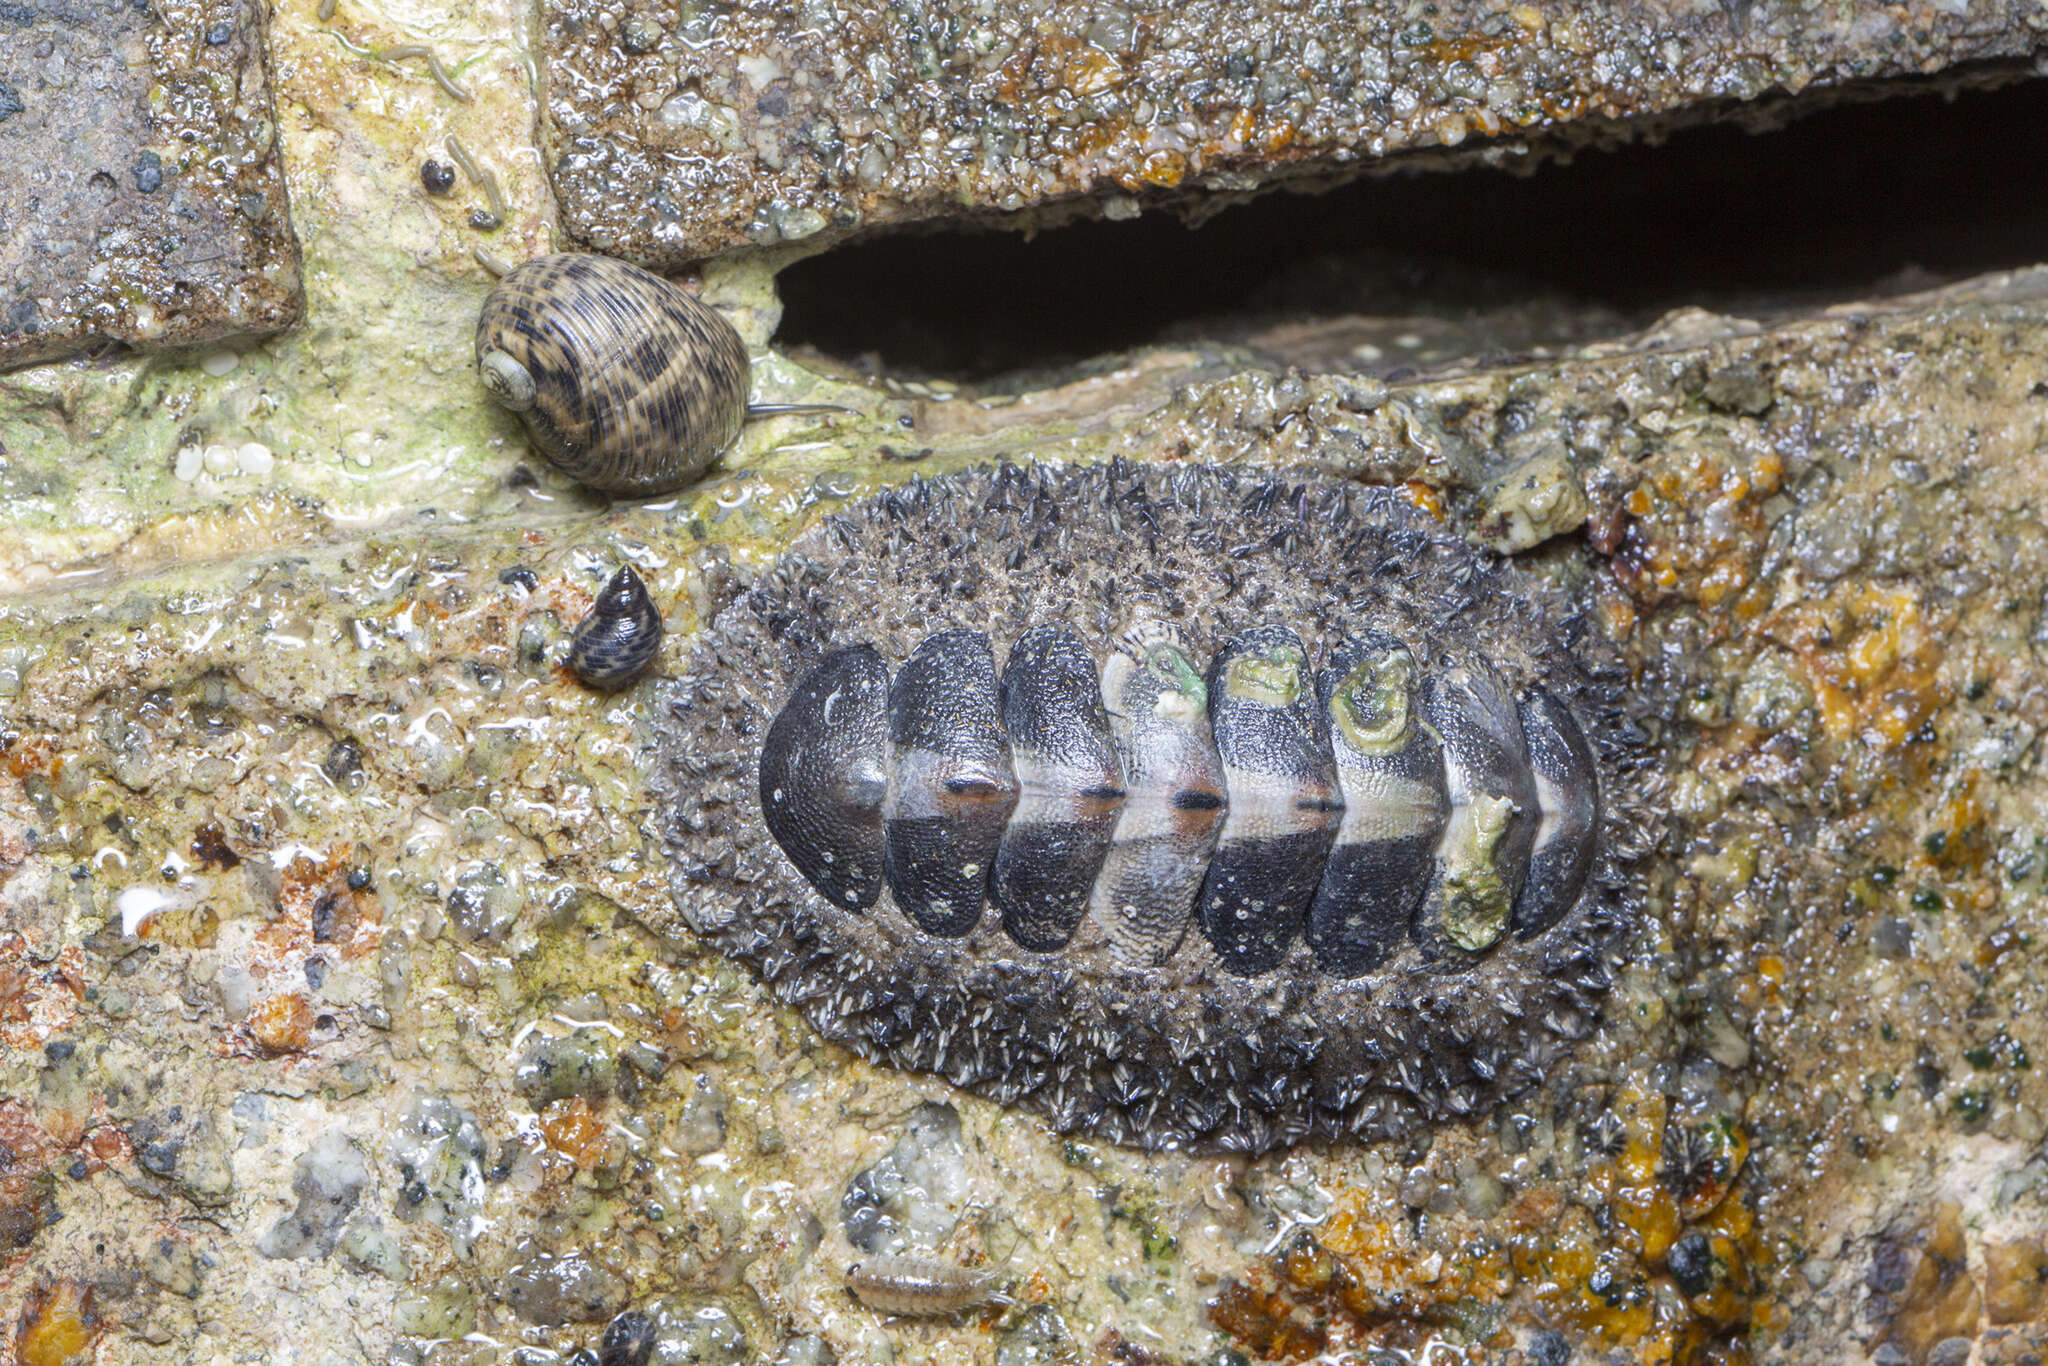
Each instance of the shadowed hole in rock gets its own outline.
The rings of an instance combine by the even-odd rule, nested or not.
[[[2022,192],[2031,170],[2048,158],[2048,80],[1995,88],[1835,105],[1758,134],[1733,122],[1698,127],[1510,175],[1487,167],[1371,176],[1321,194],[1274,192],[1219,212],[1195,229],[1169,209],[1122,221],[1076,221],[1035,234],[975,227],[885,232],[795,264],[778,277],[786,312],[776,341],[801,359],[901,378],[967,382],[991,391],[1027,390],[1088,359],[1155,342],[1241,343],[1277,364],[1387,375],[1511,357],[1632,332],[1685,305],[1759,319],[1915,290],[1990,270],[2038,263],[2048,232],[2048,200]]]

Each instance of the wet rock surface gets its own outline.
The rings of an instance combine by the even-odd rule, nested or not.
[[[1472,1360],[1897,1361],[2023,1360],[2042,1336],[2039,1231],[2048,1220],[2048,1129],[2032,1079],[2043,1049],[2039,609],[2048,585],[2036,454],[2048,421],[2048,279],[2027,274],[1761,330],[1703,314],[1554,365],[1387,383],[1249,373],[1203,383],[1068,454],[1303,464],[1388,484],[1586,593],[1598,628],[1626,646],[1669,795],[1654,905],[1595,1035],[1529,1097],[1409,1141],[1205,1160],[1057,1139],[1030,1117],[821,1048],[799,1019],[676,925],[650,841],[635,694],[593,695],[562,668],[569,632],[612,564],[632,559],[679,638],[693,632],[780,539],[868,486],[818,468],[738,470],[673,502],[542,524],[377,534],[339,547],[173,568],[0,605],[9,694],[0,757],[0,1143],[9,1314],[39,1343],[102,1340],[125,1361],[173,1360],[203,1311],[221,1341],[274,1347],[317,1327],[347,1360],[455,1361],[443,1341],[478,1332],[549,1361],[597,1350],[621,1314],[646,1315],[656,1360],[1270,1360],[1455,1346]],[[991,1277],[1000,1295],[951,1317],[891,1320],[848,1295],[847,1267],[880,1254]],[[1532,466],[1584,502],[1583,524],[1565,530],[1528,517]],[[275,1295],[286,1266],[297,1289],[265,1320],[214,1317],[217,1305]],[[971,439],[938,437],[933,469],[974,458]]]
[[[0,11],[0,208],[0,370],[115,342],[141,347],[182,346],[276,331],[299,318],[299,247],[290,229],[267,70],[261,11],[229,0],[176,0],[147,6],[101,0],[21,0]]]
[[[758,425],[713,479],[660,504],[603,504],[551,475],[473,381],[467,336],[489,279],[472,250],[539,255],[553,230],[511,8],[414,16],[348,0],[274,10],[268,39],[315,320],[213,368],[118,358],[12,371],[0,383],[0,1353],[37,1366],[259,1358],[372,1363],[1179,1363],[1310,1362],[2037,1363],[2048,1353],[2048,1121],[2037,1076],[2048,1049],[2048,782],[2040,772],[2048,593],[2048,276],[2038,270],[1765,311],[1686,308],[1644,329],[1569,300],[1502,298],[1543,319],[1540,350],[1421,299],[1297,332],[1267,316],[979,393],[821,378],[766,344],[779,304],[765,263],[713,265],[702,288],[740,323],[773,396],[845,401],[856,416]],[[1568,587],[1625,653],[1666,797],[1652,904],[1593,1037],[1517,1103],[1403,1140],[1209,1159],[1059,1139],[1030,1116],[839,1053],[677,921],[642,770],[647,686],[600,697],[563,668],[572,627],[619,564],[639,571],[672,633],[654,674],[800,530],[878,488],[992,459],[1098,460],[1314,468],[1393,488],[1474,541]],[[1294,143],[1251,142],[1170,187],[1126,175],[1163,47],[1159,15],[1092,12],[1031,110],[1043,130],[1085,98],[1112,141],[1071,161],[1049,131],[1044,185],[1008,184],[1019,200],[1189,193],[1421,146],[1426,113],[1461,112],[1467,152],[1484,132],[1458,66],[1516,79],[1555,61],[1574,120],[2025,50],[2038,17],[1983,5],[1807,17],[1727,7],[1652,20],[1627,10],[1589,28],[1559,11],[1367,17],[1314,34],[1325,55],[1423,54],[1448,73],[1442,99],[1390,65],[1384,149],[1315,113]],[[675,35],[709,34],[698,98],[737,109],[736,144],[698,169],[763,187],[706,209],[740,242],[763,204],[824,167],[790,133],[782,172],[753,158],[822,92],[765,42],[790,21],[749,12],[616,13],[545,36],[544,77],[626,43],[675,80]],[[856,1299],[847,1272],[872,1257],[992,1292],[944,1313],[893,1317]],[[1278,136],[1314,25],[1252,53],[1247,133]],[[437,195],[419,173],[454,131],[504,180],[505,226],[479,231],[472,175]],[[807,193],[876,220],[926,210],[923,151],[898,182],[819,181]],[[907,57],[872,121],[946,126]],[[173,4],[119,22],[187,36],[200,63],[244,59]],[[0,3],[0,48],[48,23],[57,11]],[[471,103],[387,49],[431,43]],[[10,70],[0,81],[0,139],[38,96]],[[903,15],[867,51],[910,53]]]
[[[1377,164],[1475,154],[1500,165],[1623,132],[1631,121],[1711,116],[1758,98],[2027,55],[2045,42],[2038,9],[1983,0],[1959,6],[1854,4],[1819,21],[1813,12],[1738,4],[1695,8],[1586,4],[1376,6],[1327,3],[1267,10],[1230,0],[1175,6],[1139,3],[1050,3],[1010,8],[804,4],[783,10],[695,7],[677,11],[620,0],[552,0],[541,8],[546,158],[569,232],[588,247],[667,267],[740,247],[833,240],[867,228],[963,214],[992,217],[1058,206],[1131,217],[1145,204],[1346,173]]]

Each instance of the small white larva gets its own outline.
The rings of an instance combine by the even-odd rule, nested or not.
[[[914,1255],[891,1255],[867,1258],[848,1267],[844,1284],[864,1305],[884,1313],[910,1317],[935,1317],[955,1314],[1001,1297],[995,1292],[996,1273],[976,1271],[947,1262]]]

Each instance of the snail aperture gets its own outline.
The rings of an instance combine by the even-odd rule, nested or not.
[[[576,481],[607,492],[644,496],[671,491],[692,482],[733,444],[748,416],[749,356],[739,334],[723,316],[678,286],[628,263],[590,254],[554,254],[526,262],[503,277],[485,300],[477,325],[476,348],[481,379],[495,400],[520,415],[535,448]]]
[[[513,412],[525,412],[533,407],[537,398],[537,385],[530,371],[508,352],[494,348],[480,354],[478,359],[480,375],[485,386],[496,402]]]

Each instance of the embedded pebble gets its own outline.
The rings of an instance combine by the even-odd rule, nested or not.
[[[234,371],[238,366],[240,357],[236,352],[225,350],[207,353],[199,362],[200,369],[209,376],[217,378],[225,376]]]
[[[402,1221],[422,1220],[447,1230],[458,1249],[469,1248],[480,1231],[475,1222],[481,1208],[487,1144],[477,1117],[448,1097],[429,1094],[418,1097],[395,1129],[388,1152],[398,1188],[392,1209]]]
[[[275,1259],[326,1258],[340,1242],[342,1227],[354,1210],[370,1176],[367,1161],[351,1140],[339,1131],[330,1131],[295,1159],[292,1190],[299,1200],[295,1211],[279,1219],[258,1241],[257,1250],[263,1256]]]
[[[949,1105],[929,1101],[910,1113],[902,1136],[882,1158],[855,1175],[842,1197],[842,1216],[848,1243],[862,1252],[897,1252],[908,1246],[936,1246],[953,1227],[968,1197],[969,1187],[959,1114]]]
[[[609,1032],[601,1029],[570,1029],[557,1036],[538,1034],[528,1042],[513,1073],[513,1088],[536,1107],[575,1095],[595,1101],[609,1095],[615,1086],[617,1074],[617,1044]]]
[[[557,1255],[525,1242],[520,1249],[525,1257],[507,1270],[498,1291],[501,1300],[525,1321],[538,1324],[593,1322],[609,1317],[613,1306],[624,1297],[627,1287],[618,1277],[580,1253]]]
[[[649,1304],[646,1315],[651,1331],[646,1366],[743,1366],[756,1360],[753,1344],[741,1319],[722,1301],[675,1297],[660,1298]]]
[[[1005,1335],[996,1352],[996,1366],[1062,1366],[1077,1359],[1079,1349],[1062,1318],[1049,1305],[1036,1305],[1027,1311],[1021,1323]]]

